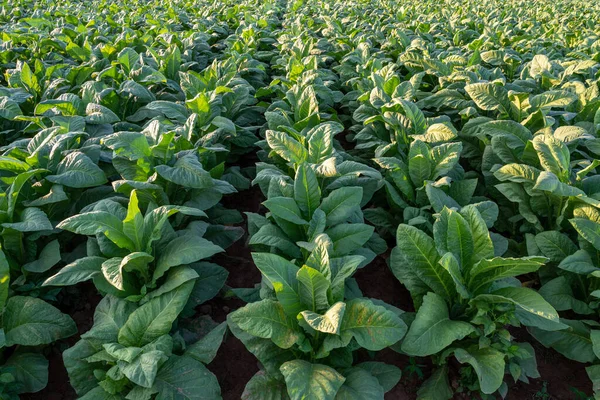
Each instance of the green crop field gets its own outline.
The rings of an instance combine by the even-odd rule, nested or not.
[[[299,400],[600,399],[600,2],[589,0],[89,0],[0,0],[0,395],[1,400]]]

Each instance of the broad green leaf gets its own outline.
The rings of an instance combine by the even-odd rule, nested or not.
[[[590,336],[590,328],[583,322],[576,320],[570,320],[562,319],[559,321],[569,327],[566,329],[555,331],[548,331],[535,327],[529,327],[528,330],[537,340],[545,346],[552,348],[569,359],[584,363],[589,363],[596,360]]]
[[[456,292],[454,287],[454,283],[450,275],[439,263],[440,257],[433,240],[423,232],[417,228],[409,225],[402,224],[398,227],[397,234],[398,254],[403,258],[405,262],[418,278],[421,280],[435,292],[447,299],[451,299]]]
[[[106,211],[92,211],[86,213],[75,215],[66,219],[57,225],[57,228],[70,231],[78,234],[87,235],[91,235],[104,234],[119,247],[128,249],[134,251],[135,247],[133,243],[123,232],[123,225],[121,220],[116,216]]]
[[[343,384],[339,389],[335,398],[337,400],[364,400],[379,399],[383,398],[384,390],[378,379],[369,372],[361,368],[352,368],[345,372],[345,380]]]
[[[266,139],[272,151],[273,151],[282,158],[287,161],[292,163],[299,164],[307,160],[308,156],[308,153],[305,147],[296,140],[284,132],[274,131],[268,130],[266,133]]]
[[[52,224],[49,220],[45,212],[40,209],[32,207],[27,207],[21,214],[20,218],[21,222],[7,223],[3,223],[1,227],[13,229],[20,232],[33,232],[53,229]]]
[[[346,304],[342,302],[338,302],[329,308],[325,314],[321,315],[311,311],[302,311],[301,314],[303,319],[310,327],[317,331],[339,335],[340,333],[341,323],[345,312]]]
[[[456,258],[461,268],[467,268],[471,263],[471,257],[474,251],[474,240],[469,223],[456,211],[444,207],[433,228],[436,245],[440,254],[451,252]]]
[[[39,256],[37,260],[23,265],[23,269],[30,272],[37,273],[42,273],[47,271],[55,265],[61,260],[60,247],[58,240],[53,240],[44,247],[41,251]]]
[[[271,197],[262,204],[275,216],[296,225],[308,225],[308,222],[303,217],[299,207],[294,199],[286,197]]]
[[[262,301],[251,303],[237,310],[230,315],[231,321],[244,331],[254,336],[265,339],[271,339],[278,346],[285,349],[289,348],[295,344],[301,337],[297,322],[285,313],[283,307],[277,302],[270,300],[262,300]]]
[[[367,371],[378,380],[384,391],[387,392],[393,389],[398,383],[402,375],[402,370],[394,365],[387,364],[383,362],[371,361],[367,361],[359,364],[356,366]]]
[[[450,319],[447,305],[442,297],[434,293],[429,292],[423,299],[423,303],[417,312],[415,319],[412,324],[402,343],[402,351],[414,356],[426,356],[438,353],[450,345],[455,341],[463,338],[473,332],[474,328],[471,324],[460,321],[454,321]]]
[[[446,365],[435,370],[427,380],[422,384],[417,393],[417,400],[450,400],[453,396],[453,392],[450,386],[448,378],[448,368]]]
[[[359,187],[343,187],[338,189],[333,190],[328,196],[323,199],[319,208],[325,213],[327,220],[327,226],[333,226],[347,221],[350,216],[359,208],[363,195],[363,188]]]
[[[264,371],[258,371],[248,382],[245,387],[241,397],[242,400],[289,400],[285,383],[282,379],[278,379],[268,374]]]
[[[454,354],[457,360],[462,364],[467,363],[471,365],[477,374],[481,391],[486,394],[491,394],[497,391],[503,381],[505,366],[504,357],[506,356],[501,352],[490,347],[484,348],[471,348],[467,350],[460,348],[455,350]]]
[[[265,253],[252,253],[253,260],[256,266],[274,289],[278,300],[287,315],[295,317],[301,311],[305,310],[300,298],[297,275],[299,269],[296,265],[277,255]]]
[[[562,142],[550,136],[538,135],[533,139],[533,145],[538,155],[542,167],[547,171],[553,173],[560,178],[568,176],[570,169],[570,152],[566,145]]]
[[[352,336],[358,343],[362,347],[372,351],[377,351],[394,344],[404,337],[407,329],[406,325],[396,314],[382,306],[376,305],[371,301],[366,299],[354,299],[347,302],[345,312],[342,320],[341,333],[342,337]]]
[[[344,128],[341,124],[333,122],[323,123],[316,126],[307,133],[308,156],[310,163],[319,164],[329,157],[330,157],[333,149],[333,137],[338,133],[342,132]]]
[[[169,359],[160,369],[157,374],[154,387],[158,391],[157,398],[168,400],[221,400],[221,390],[218,382],[216,378],[202,363],[189,357],[172,355]]]
[[[57,273],[44,281],[43,286],[70,286],[88,280],[101,273],[101,267],[106,258],[94,256],[84,257],[78,259],[64,267]]]
[[[514,277],[536,271],[544,265],[548,260],[544,257],[537,257],[512,258],[508,258],[496,257],[492,259],[485,259],[480,261],[472,267],[470,272],[467,286],[475,294],[483,292],[495,281],[510,277]]]
[[[190,264],[199,260],[207,258],[217,253],[224,251],[221,247],[215,245],[211,242],[198,236],[189,235],[185,235],[174,239],[165,246],[157,261],[156,268],[153,275],[153,281],[155,282],[163,276],[171,267]]]
[[[213,179],[209,172],[205,171],[202,165],[195,156],[187,155],[177,160],[173,167],[166,165],[159,165],[155,167],[155,170],[160,176],[168,181],[189,189],[203,189],[213,187],[214,185]]]
[[[313,217],[313,213],[319,206],[321,199],[321,190],[315,173],[311,167],[306,163],[302,163],[297,169],[294,181],[294,198],[299,208],[309,219]]]
[[[312,364],[306,361],[300,360],[293,360],[282,364],[280,369],[285,378],[288,394],[291,400],[331,400],[335,399],[336,394],[346,379],[334,369],[325,365],[317,364]]]
[[[125,346],[135,346],[139,347],[149,343],[161,336],[168,333],[171,329],[172,324],[176,319],[186,303],[193,287],[193,282],[187,282],[177,288],[151,300],[147,303],[141,306],[131,313],[125,323],[120,329],[118,335],[118,342]]]
[[[104,173],[88,156],[81,152],[71,152],[58,165],[57,170],[55,175],[45,176],[48,181],[68,187],[75,188],[85,188],[98,186],[108,182]]]
[[[213,329],[206,335],[202,338],[188,347],[185,352],[185,356],[195,359],[205,364],[209,364],[215,357],[224,339],[224,336],[227,330],[227,325],[225,321]]]
[[[60,339],[68,337],[76,333],[77,329],[74,322],[70,317],[51,305],[40,299],[31,297],[13,296],[8,299],[3,317],[3,326],[6,338],[6,346],[20,345],[27,346],[36,346],[44,344],[48,344]]]
[[[38,353],[15,353],[9,357],[2,367],[9,369],[14,377],[15,381],[18,385],[18,393],[35,393],[40,391],[45,388],[48,382],[48,362],[42,354]]]
[[[476,302],[481,300],[493,303],[512,303],[515,307],[515,315],[523,325],[540,328],[548,331],[563,330],[566,326],[559,322],[559,317],[556,311],[542,296],[532,289],[520,287],[506,287],[497,290],[491,293],[478,296],[472,301]]]
[[[329,229],[325,232],[331,239],[333,243],[333,252],[336,256],[340,256],[348,254],[357,249],[362,247],[371,237],[374,231],[374,227],[360,223],[348,224],[339,224]]]
[[[297,271],[298,288],[298,292],[301,302],[308,307],[308,310],[315,312],[321,311],[327,309],[329,305],[327,294],[330,287],[330,282],[326,277],[317,270],[309,267],[305,265]]]

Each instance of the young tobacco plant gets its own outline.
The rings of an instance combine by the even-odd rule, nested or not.
[[[573,210],[573,218],[568,220],[579,234],[579,247],[566,234],[556,231],[546,231],[538,234],[533,238],[529,237],[528,248],[530,252],[543,254],[556,264],[556,268],[550,273],[541,276],[543,284],[539,292],[556,310],[578,316],[578,318],[561,318],[561,322],[567,325],[569,329],[553,332],[549,332],[533,327],[529,328],[530,333],[545,346],[552,348],[568,358],[583,363],[593,363],[586,370],[595,387],[600,380],[600,325],[599,321],[600,301],[600,212],[597,208],[580,202]]]
[[[66,314],[39,298],[16,295],[11,287],[11,270],[15,270],[9,264],[4,252],[0,248],[0,397],[9,400],[18,400],[20,394],[40,392],[45,387],[48,381],[48,362],[40,351],[40,347],[75,334],[77,329],[74,321]]]
[[[345,283],[363,260],[361,256],[330,257],[332,241],[324,233],[314,241],[314,249],[301,267],[277,255],[265,253],[253,253],[254,262],[262,274],[264,283],[260,298],[228,315],[228,323],[232,332],[261,363],[261,370],[248,383],[242,397],[248,399],[276,398],[297,400],[306,398],[339,399],[354,398],[357,392],[367,394],[370,398],[379,399],[398,382],[401,372],[398,368],[378,362],[367,362],[354,365],[353,352],[361,348],[377,351],[398,342],[406,332],[406,325],[401,318],[402,311],[377,300],[347,297]]]
[[[381,157],[373,159],[385,172],[384,185],[389,206],[393,212],[388,211],[383,207],[372,208],[365,212],[369,220],[379,226],[394,229],[397,225],[395,214],[402,214],[404,222],[413,225],[425,224],[431,230],[431,205],[439,213],[440,204],[458,208],[470,202],[477,185],[477,179],[464,179],[464,171],[458,163],[462,147],[462,143],[443,143],[434,146],[416,138],[411,144],[407,156],[397,157]]]
[[[464,372],[471,389],[489,396],[498,391],[504,395],[508,386],[503,382],[505,373],[510,373],[516,381],[538,377],[533,349],[528,343],[516,343],[505,325],[525,325],[551,331],[567,328],[559,320],[556,310],[535,291],[521,286],[517,276],[537,271],[548,260],[544,257],[504,258],[495,255],[495,248],[485,221],[475,206],[468,205],[457,211],[444,207],[433,226],[433,238],[413,226],[401,224],[397,232],[397,247],[393,250],[390,265],[395,275],[410,291],[417,308],[417,313],[401,346],[401,350],[411,356],[434,356],[435,363],[440,366],[422,388],[419,397],[424,399],[430,396],[447,399],[453,396],[448,383],[446,365],[452,355],[462,364],[470,364]]]
[[[327,196],[322,197],[321,186],[316,174],[309,164],[303,162],[297,170],[295,178],[291,183],[280,180],[272,180],[269,186],[269,198],[263,203],[269,211],[266,217],[248,212],[250,240],[252,246],[270,248],[289,259],[305,259],[312,249],[310,244],[319,234],[326,233],[333,243],[332,256],[341,256],[351,254],[364,255],[369,262],[375,255],[384,252],[387,246],[374,232],[373,227],[363,223],[361,204],[364,190],[360,187],[342,187],[332,190]]]
[[[222,324],[195,343],[188,346],[180,340],[176,340],[169,334],[173,324],[186,305],[194,287],[194,281],[187,281],[138,307],[132,302],[109,295],[103,298],[96,308],[93,325],[74,346],[64,352],[63,356],[70,380],[80,399],[88,400],[101,399],[130,399],[143,400],[185,397],[192,398],[220,399],[220,388],[216,378],[204,365],[213,359],[222,341],[226,326]]]
[[[212,296],[208,297],[204,286],[195,288],[193,298],[208,300],[218,292],[227,275],[226,271],[218,265],[199,261],[224,250],[202,237],[209,224],[199,221],[192,221],[183,229],[175,231],[168,220],[171,215],[178,213],[191,216],[202,217],[207,215],[198,209],[181,206],[164,206],[153,208],[149,205],[144,216],[139,207],[137,191],[133,189],[127,210],[117,202],[106,199],[95,204],[90,209],[63,221],[57,227],[77,234],[90,235],[87,246],[88,254],[63,268],[57,273],[45,281],[44,285],[57,286],[72,285],[92,278],[99,291],[134,301],[148,301],[180,284],[202,276],[209,277],[216,289],[211,290]]]
[[[533,137],[528,129],[517,123],[505,121],[496,121],[488,124],[492,130],[502,131],[491,140],[503,140],[503,151],[493,151],[507,164],[494,166],[491,170],[495,178],[502,182],[494,186],[511,202],[517,204],[519,212],[509,219],[514,223],[521,220],[528,222],[522,225],[521,230],[536,232],[559,229],[565,220],[570,217],[575,202],[582,202],[600,208],[600,202],[597,198],[600,188],[597,175],[586,176],[600,166],[600,161],[591,158],[578,160],[573,157],[569,146],[576,146],[578,142],[590,139],[590,135],[582,128],[574,127],[560,127],[555,131],[549,130]],[[488,159],[494,158],[490,151]]]

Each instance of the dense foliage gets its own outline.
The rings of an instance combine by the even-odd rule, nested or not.
[[[416,395],[421,400],[445,400],[462,391],[472,398],[505,397],[514,382],[539,378],[533,341],[587,365],[588,374],[600,399],[600,4],[581,0],[527,1],[278,0],[62,1],[0,0],[0,327],[0,399],[43,391],[48,381],[47,348],[61,348],[70,383],[81,400],[221,399],[221,387],[209,368],[227,334],[235,336],[261,365],[241,395],[244,400],[281,399],[381,400],[400,380],[403,366],[375,361],[375,353],[388,347],[404,356],[429,358],[434,367]],[[410,293],[412,304],[391,304],[363,295],[356,270],[368,271],[377,258],[385,258],[394,276]],[[227,284],[229,265],[218,265],[218,255],[235,244],[249,247],[262,281],[231,289]],[[89,330],[81,331],[64,307],[80,290],[94,290],[101,295]],[[236,297],[245,303],[221,321],[197,330],[198,307],[216,297]],[[255,187],[262,196],[262,208],[244,215],[226,200]]]

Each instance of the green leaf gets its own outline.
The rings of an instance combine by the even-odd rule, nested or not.
[[[262,203],[274,216],[297,225],[308,225],[308,222],[303,217],[299,207],[294,199],[286,197],[272,197]]]
[[[312,364],[306,361],[300,360],[293,360],[282,364],[280,368],[281,372],[284,376],[287,388],[288,394],[291,400],[334,400],[337,392],[345,381],[345,379],[342,375],[332,368],[321,364]]]
[[[91,279],[100,273],[103,262],[107,259],[103,257],[91,256],[79,258],[72,263],[64,267],[56,274],[48,278],[44,281],[43,286],[70,286]]]
[[[247,383],[241,397],[242,400],[289,400],[287,393],[287,389],[284,381],[268,374],[264,371],[258,371]]]
[[[403,258],[405,262],[418,278],[421,280],[436,293],[448,299],[452,299],[455,293],[456,293],[453,280],[449,273],[439,263],[440,257],[436,248],[435,242],[423,232],[417,228],[409,225],[401,224],[398,228],[397,233],[398,255]]]
[[[309,311],[303,311],[300,313],[307,325],[319,332],[329,333],[339,335],[341,327],[341,323],[345,312],[346,304],[342,302],[338,302],[329,308],[326,313],[322,315]]]
[[[12,346],[16,344],[26,346],[36,346],[44,344],[48,344],[60,339],[65,338],[77,333],[77,328],[73,320],[67,315],[62,313],[56,308],[38,298],[18,296],[14,296],[8,299],[3,317],[4,319],[3,323],[6,339],[6,346]]]
[[[344,128],[341,124],[333,122],[329,122],[320,124],[313,128],[306,134],[308,147],[308,159],[310,163],[318,164],[324,161],[331,156],[333,149],[333,137],[338,133],[342,132]]]
[[[153,281],[155,282],[163,276],[171,267],[190,264],[199,260],[207,258],[217,253],[224,251],[221,247],[215,245],[211,242],[198,236],[189,235],[185,235],[177,238],[168,243],[163,250],[157,261],[157,265],[153,275]]]
[[[10,267],[7,260],[4,252],[0,248],[0,314],[2,310],[3,310],[7,300],[10,287]]]
[[[128,237],[123,232],[123,225],[121,220],[116,216],[106,211],[94,211],[76,215],[66,219],[57,225],[57,228],[70,231],[78,234],[87,235],[91,235],[104,234],[119,247],[128,249],[134,251],[134,245]]]
[[[14,118],[23,114],[18,104],[14,101],[8,97],[4,96],[0,96],[0,117],[9,120],[14,120]]]
[[[283,132],[267,130],[266,135],[266,139],[269,146],[274,152],[285,160],[292,163],[299,164],[308,160],[308,153],[304,146],[287,134]]]
[[[464,207],[460,210],[460,213],[468,223],[472,233],[473,243],[473,252],[470,257],[470,264],[473,264],[483,259],[494,257],[494,245],[487,227],[486,222],[482,216],[477,205],[472,204]],[[491,203],[493,208],[497,211],[497,207],[495,203]],[[483,203],[477,203],[481,205]]]
[[[60,246],[58,240],[53,240],[44,247],[40,253],[38,259],[32,262],[23,265],[23,269],[30,272],[35,273],[42,273],[47,271],[55,265],[61,260],[60,250]]]
[[[474,239],[469,225],[465,219],[456,211],[444,208],[440,214],[433,227],[435,241],[439,253],[443,254],[450,251],[456,258],[461,268],[465,268],[470,265],[471,257],[474,250]]]
[[[577,231],[583,238],[589,242],[598,250],[600,250],[600,223],[594,222],[594,221],[582,218],[573,218],[569,220],[569,221]]]
[[[367,371],[376,378],[384,390],[384,392],[388,392],[394,388],[398,383],[402,375],[402,370],[396,366],[384,363],[385,362],[368,361],[357,364],[357,367]]]
[[[317,312],[328,308],[329,304],[327,295],[330,287],[330,281],[317,270],[304,265],[297,273],[298,287],[298,292],[301,302],[308,307],[309,311]]]
[[[298,258],[302,257],[300,250],[296,244],[289,240],[287,236],[278,226],[269,223],[262,226],[250,239],[249,244],[252,245],[264,245],[273,247],[280,250],[291,258]]]
[[[455,341],[463,338],[474,331],[473,325],[465,322],[450,320],[448,308],[443,298],[436,294],[431,292],[423,297],[423,303],[419,309],[415,318],[402,344],[402,351],[410,355],[417,356],[426,356],[438,353],[450,345]]]
[[[278,346],[285,349],[290,348],[300,339],[301,335],[297,323],[294,318],[287,316],[282,306],[273,300],[264,300],[248,304],[232,313],[230,316],[231,321],[244,331],[254,336],[265,339],[271,339]]]
[[[546,231],[540,233],[535,236],[535,241],[537,246],[544,256],[548,257],[551,262],[560,262],[567,257],[577,251],[577,248],[573,242],[564,234],[558,231]]]
[[[576,320],[569,320],[561,319],[560,322],[568,326],[567,329],[556,331],[548,331],[535,327],[528,328],[529,332],[541,343],[545,346],[552,348],[569,359],[584,363],[594,362],[596,359],[593,349],[592,342],[590,336],[590,328],[583,322]]]
[[[277,255],[265,253],[252,253],[253,260],[256,266],[274,289],[278,299],[286,314],[294,317],[301,311],[305,310],[300,298],[297,275],[299,269],[296,265]]]
[[[339,389],[335,398],[337,400],[367,400],[382,399],[384,395],[384,390],[378,379],[366,370],[361,368],[352,368],[345,372],[345,382]]]
[[[133,383],[146,388],[150,388],[153,386],[158,370],[159,364],[167,360],[168,358],[166,354],[161,351],[155,350],[147,352],[141,354],[129,363],[124,361],[118,361],[117,364],[121,372]]]
[[[156,377],[154,388],[158,391],[157,398],[168,400],[221,400],[221,392],[219,384],[215,376],[200,362],[185,356],[181,357],[173,355],[169,359],[160,369]]]
[[[515,307],[515,315],[523,325],[540,328],[548,331],[552,331],[564,329],[565,325],[559,322],[559,316],[555,309],[539,294],[535,291],[531,289],[520,287],[505,287],[488,294],[477,296],[473,301],[475,302],[481,300],[493,303],[512,303]]]
[[[333,243],[333,252],[335,256],[340,256],[348,254],[357,249],[362,247],[371,237],[374,231],[374,227],[361,223],[355,223],[351,224],[339,224],[329,229],[325,232],[331,239]]]
[[[48,382],[48,362],[42,354],[38,353],[15,353],[4,363],[3,368],[9,369],[14,377],[19,388],[17,393],[35,393],[44,389]]]
[[[465,86],[465,90],[467,93],[480,109],[487,111],[491,111],[498,110],[508,114],[510,111],[510,102],[507,90],[502,86],[492,83],[475,83],[473,84],[469,84]]]
[[[171,291],[151,300],[138,308],[130,314],[126,322],[120,329],[118,335],[118,342],[125,346],[133,346],[140,347],[151,342],[159,337],[168,333],[171,329],[172,323],[176,320],[186,303],[193,287],[193,282],[190,281],[183,284],[176,289]]]
[[[88,103],[86,107],[86,122],[92,124],[111,124],[120,121],[119,117],[110,109],[101,105],[93,103]]]
[[[159,165],[155,167],[155,170],[160,176],[168,181],[187,188],[198,189],[203,189],[213,187],[214,185],[213,179],[209,172],[205,171],[202,165],[195,156],[187,155],[177,160],[173,167],[166,165]]]
[[[363,187],[343,187],[338,189],[333,190],[327,197],[323,199],[319,208],[325,213],[327,221],[327,226],[333,226],[347,221],[348,219],[360,206],[363,194]]]
[[[409,157],[408,162],[409,175],[415,187],[419,188],[423,186],[426,180],[431,179],[434,168],[435,165],[431,159],[429,149],[427,145],[419,140],[414,140],[411,145],[408,156]]]
[[[46,179],[51,182],[73,188],[85,188],[98,186],[107,182],[107,179],[103,171],[87,156],[81,152],[72,152],[67,155],[58,165],[56,174],[47,176]]]
[[[195,343],[186,348],[185,356],[190,357],[203,363],[204,364],[209,364],[214,359],[221,344],[223,342],[224,336],[227,330],[227,325],[225,321],[213,329],[206,335]]]
[[[371,301],[366,299],[354,299],[346,302],[346,309],[342,320],[341,333],[341,337],[347,337],[351,335],[358,343],[362,347],[372,351],[377,351],[394,344],[404,337],[408,326],[393,312],[382,306],[376,305]]]
[[[20,232],[34,232],[47,230],[51,230],[53,229],[52,225],[47,216],[42,210],[32,207],[27,207],[21,214],[21,222],[11,223],[3,223],[1,227],[13,229]]]
[[[570,170],[570,152],[566,144],[550,136],[538,135],[533,140],[533,144],[534,148],[537,152],[542,167],[547,171],[553,173],[560,178],[563,177],[568,177]]]
[[[496,257],[492,259],[485,259],[480,261],[472,267],[467,286],[474,293],[479,293],[483,292],[495,281],[510,277],[514,277],[536,271],[543,266],[547,259],[544,257],[537,257],[512,258],[508,258]]]
[[[311,167],[306,163],[302,163],[297,169],[294,181],[294,198],[299,208],[309,219],[313,217],[313,213],[319,206],[321,199],[321,190],[315,173]]]
[[[437,368],[426,381],[422,384],[417,393],[417,400],[449,400],[454,396],[448,380],[448,366]]]
[[[504,357],[503,353],[490,347],[484,348],[471,348],[467,350],[459,348],[454,351],[455,358],[462,364],[467,363],[471,365],[477,374],[481,391],[486,394],[491,394],[497,391],[501,385],[503,381],[505,366]]]

